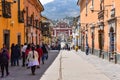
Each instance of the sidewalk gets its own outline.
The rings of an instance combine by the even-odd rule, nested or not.
[[[81,52],[76,53],[75,51],[68,51],[62,50],[56,59],[53,63],[44,74],[40,80],[112,80],[110,79],[103,73],[92,64],[87,61],[87,59],[83,59],[82,56],[83,55],[77,55],[83,53]]]

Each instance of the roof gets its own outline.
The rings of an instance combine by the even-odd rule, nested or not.
[[[40,6],[41,4],[42,10],[43,12],[44,10],[44,8],[40,1],[41,0],[38,0],[39,4]]]

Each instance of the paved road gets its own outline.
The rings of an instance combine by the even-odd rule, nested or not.
[[[93,55],[85,55],[85,53],[80,51],[76,52],[73,50],[69,51],[61,50],[58,56],[57,55],[59,53],[54,52],[50,52],[49,56],[49,60],[43,65],[42,64],[41,69],[38,69],[35,76],[31,75],[30,69],[28,69],[21,67],[10,67],[10,76],[4,78],[0,78],[0,80],[120,80],[120,65],[112,63],[107,60],[105,60]],[[51,62],[52,64],[50,67]],[[55,57],[57,56],[57,58]]]
[[[54,62],[48,69],[44,74],[40,80],[112,80],[102,72],[100,71],[102,70],[100,70],[86,59],[83,58],[82,53],[82,52],[77,53],[74,51],[68,51],[62,50],[59,55]],[[87,56],[83,53],[84,56],[89,57]]]
[[[6,77],[2,78],[0,78],[0,80],[39,80],[44,73],[47,69],[52,63],[58,55],[58,51],[50,51],[49,54],[49,58],[47,61],[46,60],[44,65],[42,64],[41,63],[41,68],[36,70],[36,75],[33,76],[31,73],[30,69],[28,69],[25,67],[18,66],[14,67],[10,67],[9,69],[10,71],[10,75]]]

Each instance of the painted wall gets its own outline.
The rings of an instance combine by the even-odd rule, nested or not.
[[[81,26],[82,30],[84,27],[86,30],[86,22],[88,25],[88,38],[89,46],[92,47],[92,43],[91,32],[91,24],[92,22],[95,26],[95,49],[98,49],[99,50],[98,35],[98,29],[99,31],[98,24],[98,12],[100,9],[100,4],[99,0],[94,0],[94,10],[96,11],[92,12],[90,9],[90,8],[92,5],[92,0],[88,0],[88,4],[87,7],[86,6],[86,0],[81,0],[81,3],[79,3],[81,9],[80,14],[81,18],[80,16]],[[112,19],[110,15],[112,7],[113,6],[109,6],[114,4],[115,10],[115,17],[113,18],[116,18],[116,22],[115,31],[116,29],[114,36],[115,34],[115,40],[116,52],[120,53],[118,52],[120,52],[120,41],[119,43],[120,37],[120,32],[119,34],[120,26],[119,28],[120,24],[120,7],[119,9],[120,5],[120,0],[104,0],[104,10],[105,8],[104,15],[104,51],[107,51],[108,53],[109,49],[109,45],[110,47],[109,42],[110,41],[109,34],[109,29],[110,27],[108,21],[110,21],[110,19]],[[87,8],[87,17],[86,14],[86,8]]]
[[[0,19],[0,47],[1,49],[3,42],[4,44],[3,30],[9,30],[10,32],[10,40],[9,49],[12,43],[18,44],[17,43],[18,40],[17,37],[19,33],[21,36],[21,44],[25,43],[24,42],[24,23],[19,23],[18,20],[18,2],[15,3],[11,4],[11,18],[4,18],[2,14],[2,11],[0,11],[0,16],[1,14]],[[23,0],[19,0],[21,1],[21,6],[20,7],[22,11],[24,6],[23,4]],[[2,10],[2,6],[0,6],[0,10]],[[8,0],[11,1],[12,3],[12,0]],[[1,3],[0,4],[3,5]],[[1,2],[1,0],[0,1]]]
[[[36,17],[39,23],[41,21],[41,15],[40,15],[42,11],[42,5],[40,5],[37,0],[24,0],[24,4],[25,5],[24,8],[26,12],[24,16],[25,19],[26,32],[28,30],[28,34],[26,35],[26,38],[28,36],[28,41],[26,40],[26,42],[28,42],[28,43],[32,43],[32,36],[31,33],[33,33],[33,42],[34,44],[39,44],[40,42],[39,38],[41,38],[41,32],[40,29],[37,29],[36,27],[34,27],[32,22],[32,26],[28,26],[26,25],[27,24],[27,8],[28,8],[28,17],[31,17],[31,15],[33,15],[34,20],[36,20]],[[36,6],[36,5],[38,5]],[[35,23],[35,21],[34,22]],[[38,39],[36,40],[36,39]],[[38,41],[36,42],[36,41]],[[40,6],[40,7],[39,7]],[[37,33],[36,32],[37,32]],[[40,36],[39,35],[40,35]],[[37,38],[36,38],[37,37]]]

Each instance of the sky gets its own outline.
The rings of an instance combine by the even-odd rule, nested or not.
[[[43,5],[53,1],[55,0],[40,0]]]
[[[44,12],[43,10],[42,15],[48,18],[49,19],[53,19],[54,20],[58,19],[62,19],[66,17],[75,17],[79,15],[80,15],[80,8],[77,4],[77,1],[79,0],[40,0],[43,5],[44,9]]]

